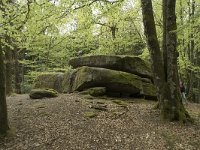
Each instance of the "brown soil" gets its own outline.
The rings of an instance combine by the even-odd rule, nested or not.
[[[122,102],[121,99],[109,98],[94,98],[85,95],[71,94],[65,94],[56,98],[37,100],[32,100],[26,95],[19,95],[8,98],[9,124],[17,130],[14,134],[14,128],[8,137],[0,137],[0,149],[4,150],[84,150],[162,150],[169,149],[196,150],[200,149],[200,105],[190,103],[186,106],[192,117],[195,118],[195,124],[184,125],[179,123],[174,123],[162,122],[159,117],[159,111],[152,109],[156,102],[136,99],[128,102]],[[95,110],[94,108],[99,109],[101,110]]]

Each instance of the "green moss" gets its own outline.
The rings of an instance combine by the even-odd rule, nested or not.
[[[160,107],[160,103],[158,102],[154,105],[153,109],[159,109]]]
[[[34,81],[33,85],[33,89],[43,89],[47,88],[56,90],[56,91],[60,92],[64,91],[62,89],[62,85],[63,73],[43,73],[45,74],[40,74]]]
[[[16,134],[16,128],[12,127],[7,131],[7,136],[15,136]]]
[[[172,99],[172,98],[168,96],[168,97],[166,96],[166,100],[162,101],[164,102],[162,107],[161,114],[162,119],[168,121],[179,121],[181,123],[189,123],[187,122],[193,123],[194,121],[190,116],[188,112],[185,109],[183,103],[182,105],[181,97],[179,92],[177,92],[177,96],[176,94],[174,99]],[[167,96],[168,91],[169,93],[169,88],[165,88],[166,91],[165,92]]]
[[[2,134],[0,134],[0,138],[7,137],[11,137],[16,135],[16,128],[12,127],[8,129],[6,133]]]
[[[47,97],[47,98],[56,97],[58,96],[58,92],[53,89],[33,89],[30,93],[30,95],[29,93],[30,98],[35,99],[39,99]]]
[[[141,85],[141,81],[138,79],[140,78],[135,75],[133,75],[128,73],[117,71],[110,70],[106,69],[93,68],[85,67],[81,67],[77,72],[74,84],[73,85],[73,89],[81,89],[83,88],[79,86],[84,86],[81,84],[85,84],[83,83],[88,82],[88,87],[91,80],[91,85],[93,81],[93,83],[97,85],[96,86],[104,84],[102,85],[105,85],[115,83],[127,85],[135,85],[133,86],[139,85],[139,86]]]
[[[86,99],[93,100],[95,98],[93,96],[89,95],[85,95],[84,98]]]
[[[93,96],[101,96],[105,95],[106,91],[106,88],[104,87],[96,87],[88,89],[90,95]]]
[[[89,95],[89,91],[88,90],[84,90],[84,91],[79,92],[79,94],[84,95]]]
[[[139,76],[124,72],[101,68],[87,67],[82,67],[78,69],[77,70],[72,87],[72,91],[82,91],[89,88],[96,87],[106,87],[106,91],[107,93],[112,92],[120,93],[133,94],[142,94],[146,96],[152,97],[156,97],[156,90],[153,84],[151,84],[149,79],[145,79],[140,77]]]
[[[157,98],[156,87],[153,85],[149,83],[143,83],[143,89],[142,87],[143,91],[143,94],[147,100],[148,99],[157,100]]]
[[[98,115],[94,112],[85,112],[84,115],[85,118],[93,118],[97,116]]]
[[[64,73],[63,78],[62,84],[63,90],[62,92],[65,93],[70,93],[71,91],[72,82],[71,84],[72,81],[71,81],[73,78],[74,73],[75,75],[75,71],[71,69],[68,70],[68,71]]]
[[[127,106],[128,104],[128,102],[120,100],[113,100],[112,102],[121,106]]]
[[[106,88],[104,87],[93,87],[95,88],[90,88],[86,90],[80,92],[80,94],[85,95],[89,94],[90,95],[95,97],[102,96],[106,94]]]

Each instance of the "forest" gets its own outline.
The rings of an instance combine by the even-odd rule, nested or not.
[[[200,148],[200,47],[198,42],[200,37],[200,0],[0,0],[0,149],[81,149],[128,149],[187,149],[195,150]]]

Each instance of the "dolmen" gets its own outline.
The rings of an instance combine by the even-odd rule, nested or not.
[[[115,96],[142,97],[148,99],[156,100],[156,89],[152,81],[152,72],[149,64],[140,58],[138,57],[132,56],[112,55],[114,56],[102,55],[96,55],[92,56],[85,56],[81,57],[73,58],[69,61],[69,65],[73,68],[72,69],[63,74],[56,73],[50,76],[54,76],[54,80],[47,81],[49,77],[41,77],[42,75],[38,76],[34,83],[33,89],[38,88],[51,88],[59,92],[68,93],[78,92],[83,93],[87,93],[93,96],[103,96],[101,95]],[[46,82],[51,82],[47,85]],[[39,79],[41,82],[37,83]]]

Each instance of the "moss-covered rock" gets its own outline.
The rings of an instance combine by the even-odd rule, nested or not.
[[[48,98],[57,97],[58,96],[58,92],[52,89],[33,89],[30,93],[29,95],[31,99],[37,99]]]
[[[144,98],[147,99],[153,100],[157,100],[157,97],[156,88],[154,85],[153,87],[151,83],[145,83],[143,86],[143,90],[141,91],[141,95],[144,95]]]
[[[122,71],[138,75],[139,76],[152,79],[152,71],[151,73],[150,65],[145,62],[145,61],[138,57],[130,56],[121,56],[117,55],[113,56],[101,55],[96,55],[92,56],[86,56],[74,58],[69,61],[69,65],[70,65],[74,68],[85,66],[94,67],[105,68],[115,70]]]
[[[87,67],[83,66],[85,67],[78,68],[74,76],[74,78],[71,88],[72,86],[72,92],[75,91],[82,91],[89,88],[96,87],[105,87],[107,92],[128,93],[133,95],[135,94],[136,95],[140,94],[145,95],[147,92],[147,95],[152,96],[154,96],[150,94],[155,94],[148,89],[155,89],[154,85],[152,84],[151,83],[149,79],[142,78],[136,75],[120,71],[117,71],[108,69],[91,67]]]
[[[42,74],[38,76],[35,80],[33,84],[33,89],[43,89],[47,88],[56,90],[58,92],[62,92],[63,90],[62,84],[63,78],[63,73],[44,73],[46,74]]]
[[[81,94],[88,94],[95,97],[102,96],[106,94],[106,88],[104,87],[93,87],[95,88],[90,88],[86,90],[81,92]]]
[[[74,77],[76,73],[77,70],[68,70],[65,74],[64,72],[62,84],[63,89],[63,93],[71,93],[72,83],[74,79]]]
[[[102,96],[106,94],[106,88],[104,87],[96,87],[88,89],[89,90],[89,94],[92,96],[96,96],[94,97],[98,96]]]

